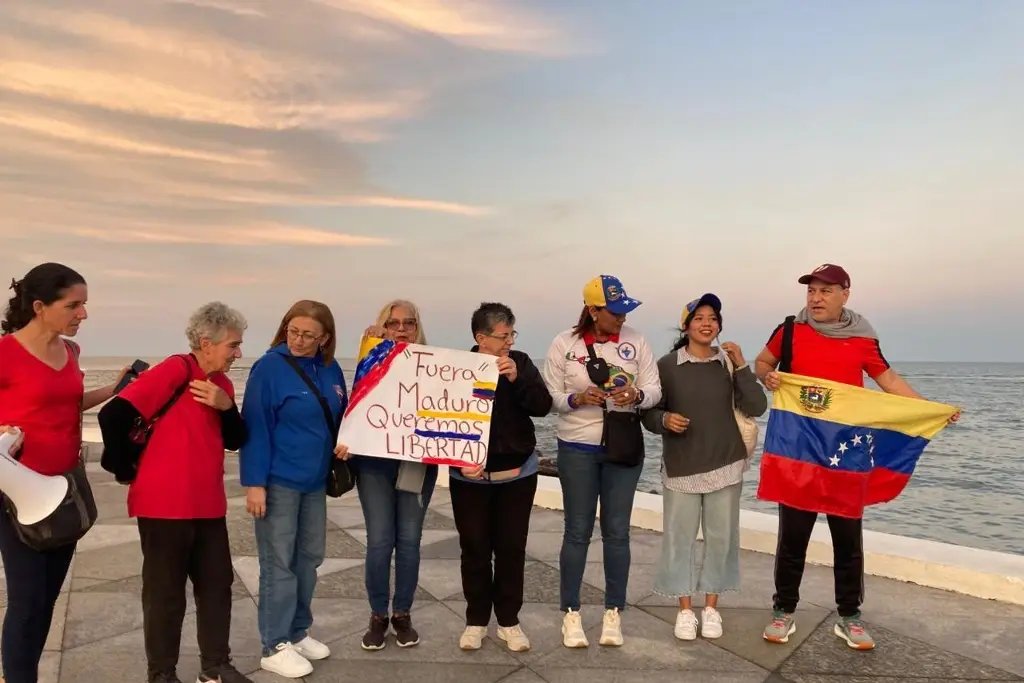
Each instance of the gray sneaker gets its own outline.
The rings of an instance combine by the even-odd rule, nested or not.
[[[850,617],[842,617],[835,623],[834,630],[835,635],[844,640],[850,648],[861,650],[869,650],[874,648],[874,643],[873,639],[866,629],[861,619],[860,613]]]
[[[772,620],[765,629],[762,637],[767,641],[775,643],[787,643],[790,635],[794,633],[796,629],[795,620],[793,614],[789,614],[779,610],[774,610]]]

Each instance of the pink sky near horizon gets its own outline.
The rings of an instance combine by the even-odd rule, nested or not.
[[[331,305],[352,347],[383,301],[400,296],[420,302],[432,344],[468,346],[470,312],[483,300],[503,300],[519,314],[520,345],[536,357],[578,314],[583,283],[601,273],[615,274],[644,305],[629,319],[664,353],[683,302],[712,290],[725,301],[726,332],[753,358],[776,323],[803,304],[797,276],[826,261],[844,264],[854,279],[850,306],[873,321],[891,358],[905,360],[1018,360],[1024,321],[1022,262],[1024,95],[1008,86],[1024,75],[1024,7],[1009,0],[943,8],[924,2],[825,3],[803,13],[779,0],[742,12],[713,3],[652,2],[641,7],[596,0],[585,10],[566,0],[290,0],[101,0],[88,5],[58,0],[0,5],[0,225],[2,273],[17,278],[39,261],[61,260],[89,280],[91,318],[80,333],[88,355],[155,355],[180,350],[187,314],[207,300],[224,299],[251,318],[245,353],[258,356],[291,301],[315,297]],[[979,358],[979,335],[962,324],[979,320],[987,345]]]

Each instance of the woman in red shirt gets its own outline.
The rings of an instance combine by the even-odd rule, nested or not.
[[[44,263],[30,270],[22,280],[11,284],[14,292],[5,311],[0,340],[0,433],[18,429],[23,433],[10,452],[23,465],[43,475],[64,475],[78,466],[81,447],[81,413],[110,398],[120,378],[109,386],[85,392],[83,378],[77,359],[78,346],[62,337],[75,336],[86,314],[87,287],[83,276],[59,263]],[[7,513],[0,512],[0,546],[7,585],[8,601],[0,645],[5,683],[37,683],[38,666],[49,632],[55,604],[76,548],[76,542],[41,553],[22,543]]]
[[[247,324],[241,313],[217,301],[201,306],[190,318],[186,331],[191,353],[172,356],[146,371],[101,410],[98,417],[104,444],[103,467],[130,486],[127,498],[129,516],[136,517],[143,555],[142,594],[145,645],[150,683],[181,683],[176,673],[186,601],[186,578],[191,578],[197,609],[197,630],[202,670],[198,682],[253,683],[231,664],[229,639],[231,622],[233,573],[226,520],[227,504],[224,482],[225,449],[238,450],[245,442],[245,427],[234,401],[234,385],[226,373],[241,355],[242,336]],[[151,434],[141,458],[134,463],[131,433],[138,422],[150,422],[166,405],[166,409],[152,424]]]

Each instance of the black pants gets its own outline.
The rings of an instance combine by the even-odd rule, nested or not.
[[[775,567],[775,583],[774,608],[789,613],[795,612],[799,599],[799,590],[805,565],[806,554],[812,531],[818,515],[786,506],[779,505],[779,531]],[[827,515],[827,519],[834,549],[834,567],[835,597],[839,616],[853,616],[857,614],[864,595],[863,574],[864,567],[862,537],[862,520]]]
[[[37,683],[39,664],[50,629],[55,605],[68,572],[76,547],[75,543],[40,553],[21,542],[11,521],[0,508],[0,552],[6,577],[7,605],[0,643],[3,659],[3,675],[7,683]]]
[[[462,583],[467,602],[466,623],[470,626],[486,626],[490,620],[492,606],[499,626],[513,626],[519,623],[518,615],[523,603],[525,552],[531,512],[538,479],[535,475],[502,483],[468,483],[451,477],[449,485],[455,521],[460,537]]]
[[[225,518],[189,520],[138,518],[138,526],[143,554],[142,593],[145,644],[150,680],[160,673],[173,673],[178,663],[182,628],[186,607],[186,578],[192,581],[197,612],[197,636],[203,672],[212,673],[230,661],[229,639],[231,622],[233,570]]]

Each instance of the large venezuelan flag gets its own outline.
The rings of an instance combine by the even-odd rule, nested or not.
[[[954,407],[924,400],[903,397],[841,383],[780,372],[781,386],[775,391],[766,432],[757,498],[804,510],[852,518],[861,518],[865,506],[894,500],[905,488],[924,449],[956,411]]]

